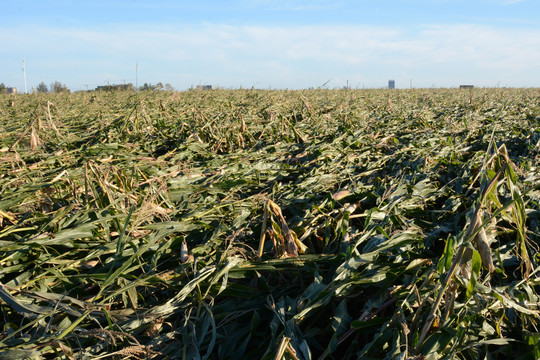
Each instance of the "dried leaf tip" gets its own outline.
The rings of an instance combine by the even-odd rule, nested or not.
[[[332,199],[335,201],[338,201],[344,198],[351,193],[350,192],[349,190],[342,190],[332,195]]]
[[[180,256],[180,260],[182,264],[193,261],[193,256],[189,254],[187,245],[185,241],[183,241],[181,247]]]

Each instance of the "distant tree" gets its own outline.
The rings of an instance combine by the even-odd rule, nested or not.
[[[141,86],[141,90],[146,91],[153,91],[157,90],[157,85],[156,85],[149,83],[144,83],[142,87]]]
[[[168,91],[174,91],[175,89],[170,83],[166,83],[165,86],[165,90]]]
[[[51,83],[50,87],[50,91],[56,93],[65,92],[69,92],[69,90],[66,86],[66,85],[58,81],[53,82],[55,83]]]
[[[140,90],[144,91],[153,90],[154,90],[154,88],[152,84],[144,83],[140,88]]]
[[[7,91],[7,89],[4,83],[0,83],[0,93],[3,93]]]
[[[39,93],[47,93],[49,90],[47,86],[44,82],[42,82],[37,86],[36,91]]]
[[[172,88],[173,87],[169,84],[168,84],[164,86],[163,83],[159,82],[157,84],[145,83],[139,89],[139,90],[144,91],[159,91],[165,89],[167,89],[167,85],[168,85]]]

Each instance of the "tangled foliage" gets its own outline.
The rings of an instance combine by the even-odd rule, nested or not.
[[[0,355],[7,358],[61,358],[278,359],[473,359],[540,358],[538,274],[540,230],[540,91],[536,89],[477,89],[469,90],[340,90],[276,91],[92,92],[0,96],[0,323]]]

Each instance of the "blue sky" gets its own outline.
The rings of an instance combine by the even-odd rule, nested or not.
[[[109,83],[135,82],[138,74],[138,83],[169,83],[181,90],[200,84],[211,84],[228,88],[246,87],[275,88],[341,87],[348,84],[353,87],[384,87],[389,79],[394,79],[398,88],[419,87],[454,87],[464,83],[485,86],[539,87],[540,81],[540,0],[345,0],[325,1],[315,0],[153,1],[143,0],[75,1],[62,0],[34,1],[2,1],[0,16],[0,83],[24,89],[22,58],[26,61],[28,90],[42,82],[60,81],[73,90],[91,88]]]

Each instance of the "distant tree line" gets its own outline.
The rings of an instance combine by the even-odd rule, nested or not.
[[[145,83],[139,89],[139,90],[144,91],[159,91],[163,90],[168,91],[173,91],[175,90],[173,86],[167,82],[164,86],[162,82],[158,82],[157,84]]]
[[[66,85],[58,81],[53,81],[49,86],[44,82],[39,83],[35,89],[36,92],[41,93],[55,93],[70,92]],[[167,83],[164,85],[160,82],[155,84],[149,83],[145,83],[138,89],[141,91],[159,91],[163,90],[170,91],[174,91],[175,89],[171,84]],[[126,84],[119,84],[99,86],[94,90],[103,91],[109,91],[122,90],[133,91],[137,90],[135,86],[131,83]],[[8,87],[4,83],[0,83],[0,93],[5,93],[8,91]]]
[[[135,90],[135,87],[130,83],[126,84],[117,84],[109,85],[99,86],[94,90],[99,91],[108,91],[123,90],[127,90],[131,91]]]
[[[138,90],[143,91],[159,91],[163,90],[170,91],[175,91],[174,87],[168,83],[164,85],[160,82],[155,84],[149,83],[145,83],[138,88]],[[133,91],[137,89],[131,82],[127,84],[116,84],[99,86],[94,90],[101,91],[105,91],[126,90]]]
[[[66,87],[66,85],[58,81],[54,81],[56,82],[51,83],[49,88],[44,82],[42,82],[37,86],[36,91],[39,93],[49,93],[47,92],[56,93],[67,92],[71,91]]]

